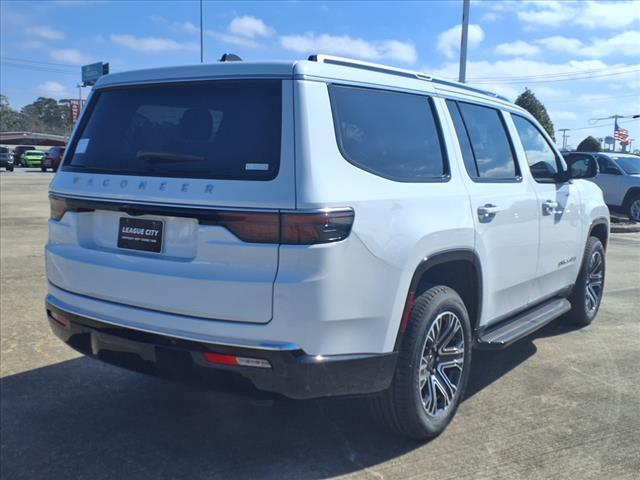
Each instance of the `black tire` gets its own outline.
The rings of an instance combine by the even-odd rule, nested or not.
[[[6,170],[10,172],[14,171],[14,167],[12,166],[8,166],[7,165]]]
[[[466,307],[457,292],[447,286],[435,286],[424,292],[415,301],[407,328],[403,335],[394,378],[389,389],[371,398],[370,404],[373,415],[382,425],[402,435],[421,440],[435,437],[443,431],[452,419],[464,394],[470,369],[471,357],[471,327]],[[437,394],[434,394],[436,414],[428,413],[426,409],[433,408],[434,402],[423,403],[423,395],[427,395],[430,388],[438,390],[431,381],[433,377],[444,379],[438,371],[442,364],[442,358],[453,359],[453,354],[443,354],[439,351],[453,343],[445,342],[434,357],[435,361],[424,363],[423,353],[429,350],[429,340],[438,320],[442,326],[441,331],[443,339],[447,337],[446,323],[449,313],[453,314],[459,321],[451,341],[458,347],[462,338],[462,353],[457,354],[462,361],[461,371],[456,373],[457,367],[444,367],[454,371],[452,378],[446,373],[451,385],[457,378],[457,384],[448,406],[439,409],[440,401]],[[421,366],[425,366],[423,372],[429,372],[429,368],[433,369],[433,373],[426,373],[426,381],[421,388]],[[444,394],[440,396],[444,404]]]
[[[628,217],[631,221],[640,222],[640,194],[634,194],[627,200],[626,211]]]
[[[48,171],[47,170],[47,168],[45,167],[41,167],[41,171],[44,172]]]
[[[604,289],[604,285],[606,269],[606,259],[604,249],[599,239],[595,237],[589,237],[585,249],[580,270],[570,298],[572,308],[567,315],[567,320],[571,323],[578,326],[586,326],[590,324],[596,316],[600,306]],[[599,268],[598,263],[599,260],[601,264]]]

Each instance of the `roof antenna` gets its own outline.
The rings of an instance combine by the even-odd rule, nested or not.
[[[224,53],[219,60],[219,62],[227,62],[238,61],[242,61],[242,60],[239,56],[232,53]]]

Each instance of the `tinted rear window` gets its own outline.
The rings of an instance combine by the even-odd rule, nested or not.
[[[281,134],[281,82],[277,80],[255,81],[214,82],[118,88],[97,93],[89,107],[88,118],[71,149],[64,170],[111,174],[194,178],[253,180],[269,180],[275,178],[279,169]]]
[[[340,149],[343,155],[349,162],[362,169],[379,176],[393,180],[411,182],[442,180],[448,175],[448,171],[441,145],[439,132],[430,98],[424,96],[370,89],[332,85],[330,89],[335,128]]]

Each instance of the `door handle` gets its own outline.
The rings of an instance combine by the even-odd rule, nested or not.
[[[550,200],[546,200],[548,201],[543,202],[542,206],[543,208],[543,213],[546,215],[550,215],[554,214],[559,213],[562,211],[558,210],[559,204],[558,202]]]
[[[496,214],[502,210],[501,208],[495,205],[491,204],[486,204],[483,206],[478,207],[477,211],[479,220],[481,221],[490,221]]]

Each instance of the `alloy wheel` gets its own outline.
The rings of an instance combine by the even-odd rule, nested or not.
[[[465,345],[464,333],[461,322],[456,314],[448,311],[439,314],[431,326],[425,340],[422,351],[418,379],[418,386],[426,413],[431,416],[438,416],[448,410],[454,403],[455,396],[461,381],[464,363]]]
[[[629,210],[629,215],[632,220],[636,221],[640,221],[640,199],[635,199],[631,204]]]
[[[604,259],[602,253],[599,251],[594,251],[589,259],[588,268],[588,275],[586,283],[585,302],[587,312],[590,314],[595,311],[599,304],[602,293],[604,277]]]

